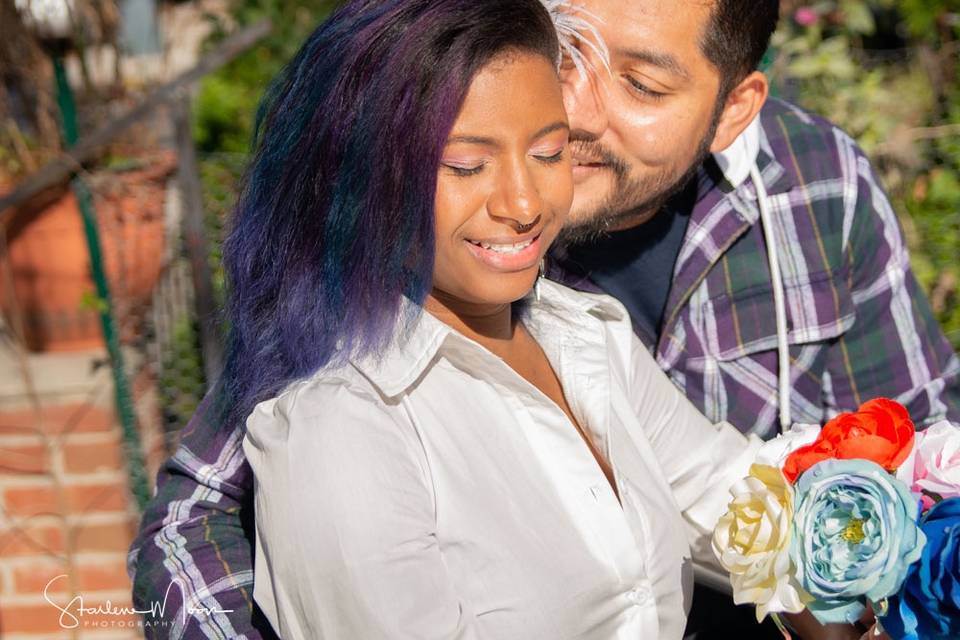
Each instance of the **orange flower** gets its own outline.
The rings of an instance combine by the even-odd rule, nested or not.
[[[906,459],[912,449],[915,435],[915,428],[905,407],[890,399],[880,398],[863,403],[857,412],[840,414],[824,426],[816,441],[793,452],[785,461],[783,473],[791,484],[805,471],[819,462],[830,458],[843,459],[864,459],[872,461],[892,472]]]

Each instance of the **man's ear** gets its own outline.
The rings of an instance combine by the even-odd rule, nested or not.
[[[758,71],[754,71],[733,88],[728,96],[719,120],[715,136],[710,149],[710,153],[717,153],[727,149],[740,134],[749,126],[761,109],[769,94],[769,84],[765,75]]]

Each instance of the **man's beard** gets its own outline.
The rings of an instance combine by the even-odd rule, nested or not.
[[[696,175],[703,162],[708,156],[719,122],[720,113],[714,113],[708,130],[699,143],[692,162],[683,169],[667,168],[653,175],[639,178],[630,178],[630,166],[603,146],[594,136],[581,131],[571,131],[571,145],[577,153],[596,159],[613,174],[614,185],[609,196],[582,222],[564,226],[556,242],[564,246],[589,242],[622,228],[629,228],[629,221],[639,219],[641,225],[655,215],[671,197],[683,190]]]

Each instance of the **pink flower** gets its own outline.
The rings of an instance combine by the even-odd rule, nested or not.
[[[898,470],[897,476],[909,486],[914,493],[922,494],[923,511],[930,509],[936,501],[924,492],[937,495],[944,499],[956,497],[960,497],[960,429],[946,421],[941,421],[921,432],[917,432],[914,451]]]
[[[804,27],[808,27],[816,24],[819,20],[819,15],[816,10],[809,6],[804,6],[797,9],[794,14],[794,19],[797,24]]]

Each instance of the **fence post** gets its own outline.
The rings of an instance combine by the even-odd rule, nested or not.
[[[211,389],[219,377],[222,366],[222,344],[218,324],[204,220],[204,211],[199,170],[192,133],[190,97],[185,89],[182,95],[172,106],[178,157],[178,182],[182,201],[184,246],[191,268],[195,307],[199,323],[201,347],[206,386]]]

